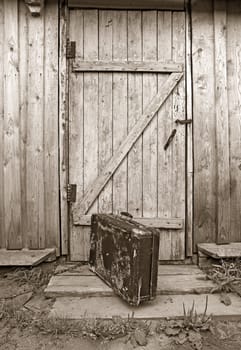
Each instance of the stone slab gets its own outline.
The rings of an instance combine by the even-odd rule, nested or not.
[[[195,304],[195,309],[199,315],[204,312],[206,301],[206,295],[194,295],[175,295],[171,296],[163,295],[157,297],[154,301],[146,303],[138,307],[132,307],[116,296],[109,297],[75,298],[62,297],[56,300],[50,313],[50,317],[55,317],[76,320],[86,318],[91,318],[110,319],[116,316],[127,318],[132,315],[137,319],[153,319],[176,318],[183,318],[183,303],[185,306],[186,310],[191,309],[193,301]],[[207,313],[208,315],[212,314],[214,318],[222,320],[241,320],[241,298],[233,294],[229,294],[232,302],[231,306],[226,306],[220,302],[220,296],[217,294],[208,294],[208,306]]]

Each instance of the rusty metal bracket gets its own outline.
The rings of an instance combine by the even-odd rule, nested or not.
[[[76,55],[76,43],[75,41],[71,41],[67,40],[66,51],[66,58],[69,59],[75,59]]]
[[[75,184],[68,184],[67,187],[67,202],[71,203],[76,201],[77,187],[77,185]]]
[[[175,129],[173,129],[167,141],[164,146],[164,147],[165,152],[173,140],[176,134],[177,130]]]
[[[179,119],[175,120],[175,123],[178,124],[183,125],[187,125],[192,123],[192,119],[186,119],[184,120]]]
[[[33,17],[39,17],[41,13],[41,11],[44,6],[44,0],[25,0],[25,3],[28,8],[30,12]]]

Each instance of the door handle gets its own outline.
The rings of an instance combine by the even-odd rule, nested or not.
[[[186,119],[184,120],[179,119],[175,120],[176,125],[177,124],[184,125],[191,124],[192,123],[192,119]]]
[[[175,129],[173,129],[169,137],[164,146],[164,147],[165,152],[173,140],[176,134],[177,130]]]

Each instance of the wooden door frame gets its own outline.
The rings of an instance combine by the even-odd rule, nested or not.
[[[61,255],[69,255],[69,251],[70,223],[71,225],[69,206],[67,202],[67,185],[69,181],[69,105],[68,82],[69,84],[69,61],[66,57],[66,44],[68,36],[69,12],[69,8],[60,1],[59,16],[59,172],[60,194],[60,223],[61,237],[60,241]],[[193,165],[193,125],[189,123],[186,127],[186,165],[185,174],[186,182],[185,186],[186,190],[186,218],[185,216],[186,227],[185,242],[186,248],[185,254],[186,258],[191,257],[193,253]],[[185,71],[186,97],[186,119],[193,119],[192,88],[192,74],[191,43],[191,10],[190,1],[186,0],[185,12],[186,24],[186,48]]]

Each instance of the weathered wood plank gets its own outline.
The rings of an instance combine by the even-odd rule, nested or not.
[[[68,98],[67,94],[68,88],[68,66],[66,56],[66,48],[67,26],[67,11],[64,4],[60,5],[59,32],[59,48],[60,52],[59,63],[59,131],[59,171],[60,193],[60,209],[61,233],[61,255],[67,255],[69,250],[68,213],[68,205],[66,199],[67,169],[68,169],[68,137],[67,133],[68,117]]]
[[[241,256],[241,244],[240,242],[237,242],[228,244],[221,245],[218,245],[214,243],[206,243],[198,244],[198,250],[207,255],[210,256],[215,259],[232,258],[240,258]]]
[[[216,241],[218,244],[230,242],[230,182],[229,159],[229,119],[227,85],[227,57],[226,42],[227,38],[226,33],[227,23],[226,4],[226,0],[214,0],[214,17],[215,39],[215,74],[216,120],[217,154],[217,235],[217,239]]]
[[[113,138],[112,105],[113,97],[112,92],[112,74],[99,73],[99,110],[98,133],[99,152],[98,153],[98,167],[100,173],[113,154],[112,139]],[[112,17],[112,12],[108,11],[99,11],[99,59],[112,59],[112,38],[113,34]],[[100,194],[98,202],[99,206],[99,213],[104,212],[108,213],[112,212],[112,178],[110,180]]]
[[[100,61],[102,60],[94,61],[79,61],[75,60],[73,63],[72,70],[74,72],[90,71],[97,72],[146,72],[153,73],[157,72],[161,73],[182,72],[183,70],[182,65],[174,62],[165,62],[149,61],[147,62],[130,60],[132,58],[128,56],[129,61],[125,62],[117,61]],[[136,59],[136,57],[133,58]]]
[[[178,230],[183,228],[183,221],[182,219],[172,218],[150,218],[144,217],[146,218],[140,217],[135,217],[132,219],[144,225],[146,225],[152,227],[161,228],[174,229]],[[87,226],[91,225],[91,215],[84,215],[79,217],[79,221],[74,223],[76,224],[74,225]]]
[[[19,114],[19,49],[18,7],[18,0],[4,2],[4,53],[3,57],[4,63],[4,162],[4,216],[5,232],[8,249],[18,249],[22,247],[21,216],[21,191],[20,160],[19,145],[20,141]]]
[[[186,167],[187,171],[186,194],[186,205],[187,209],[186,214],[186,257],[192,256],[193,252],[193,198],[193,189],[194,191],[193,182],[193,161],[194,163],[193,154],[193,125],[192,123],[187,126],[187,142]],[[186,15],[186,118],[193,121],[193,93],[192,89],[193,85],[192,74],[192,57],[191,46],[192,42],[191,31],[192,31],[191,24],[191,9],[189,4]]]
[[[127,111],[127,73],[113,73],[113,146],[113,152],[114,156],[127,135],[128,120]],[[120,60],[127,61],[127,11],[113,11],[113,20],[112,24],[113,28],[113,41],[112,45],[113,49],[113,60]],[[127,210],[127,160],[125,157],[119,165],[113,175],[113,212],[116,213]]]
[[[84,86],[83,90],[84,98],[84,119],[83,123],[84,129],[84,138],[83,143],[84,151],[83,155],[84,173],[84,192],[98,175],[98,73],[84,73]],[[84,10],[83,45],[84,60],[93,60],[98,59],[98,10]],[[97,203],[96,199],[91,208],[89,208],[90,212],[97,212]],[[78,26],[75,30],[79,32]]]
[[[143,216],[152,217],[157,216],[157,158],[158,160],[157,151],[157,115],[155,115],[147,127],[143,132]],[[143,47],[143,60],[157,60],[157,11],[145,11],[142,13]],[[150,103],[155,95],[158,91],[157,80],[157,74],[147,74],[143,73],[143,107],[146,108]]]
[[[1,231],[0,240],[0,248],[6,248],[5,223],[4,225],[4,166],[3,168],[4,160],[4,105],[4,93],[3,95],[4,87],[4,66],[2,63],[0,66],[0,191],[1,195],[0,206],[0,233]],[[0,32],[0,57],[4,58],[4,32],[2,29]],[[3,1],[0,1],[0,28],[4,28],[4,12]]]
[[[45,79],[44,102],[44,165],[45,187],[45,200],[44,204],[45,208],[45,244],[42,243],[39,248],[52,247],[56,247],[58,256],[59,254],[60,239],[59,230],[59,189],[58,172],[59,168],[58,163],[58,7],[55,0],[49,0],[45,6],[45,40],[44,44],[45,48],[45,60],[44,75]]]
[[[158,200],[158,217],[165,218],[171,217],[172,205],[172,198],[173,194],[172,187],[172,155],[173,149],[171,145],[166,151],[163,150],[163,146],[171,133],[173,128],[172,111],[172,97],[171,95],[165,103],[163,107],[158,113],[158,188],[157,192]],[[168,60],[172,58],[172,12],[164,12],[158,11],[158,60]],[[165,231],[162,230],[160,237],[159,260],[171,260],[171,245],[173,232],[171,230]],[[158,74],[158,87],[160,87],[167,77],[163,74]]]
[[[240,147],[241,141],[241,121],[240,117],[241,95],[241,46],[240,42],[241,20],[240,22],[241,14],[241,2],[237,0],[227,1],[228,14],[227,21],[227,56],[228,74],[227,78],[228,88],[229,123],[229,128],[230,136],[229,140],[230,146],[230,165],[231,199],[231,209],[230,213],[231,231],[230,241],[241,242],[241,200],[240,202],[241,194],[241,173],[240,169],[241,159]]]
[[[158,276],[164,276],[169,275],[167,276],[186,275],[196,275],[200,276],[205,277],[204,273],[195,265],[158,265]],[[68,276],[95,276],[95,274],[89,269],[88,265],[68,264],[64,264],[66,265],[58,265],[58,266],[55,271],[55,275]],[[162,278],[166,278],[164,277],[159,277]]]
[[[94,275],[92,276],[83,276],[77,275],[67,276],[57,275],[52,277],[47,288],[45,290],[45,295],[49,297],[72,296],[79,297],[110,296],[114,295],[113,290],[109,287],[98,277]],[[205,275],[191,274],[193,275],[163,275],[158,279],[157,290],[157,295],[194,294],[201,294],[210,293],[215,286],[213,282],[205,279]]]
[[[166,100],[183,76],[183,73],[172,73],[171,75],[163,85],[160,91],[153,99],[149,105],[148,105],[143,114],[134,127],[120,146],[114,157],[112,157],[108,163],[100,176],[96,179],[94,183],[94,188],[92,184],[86,189],[85,194],[82,201],[76,205],[73,211],[74,221],[75,222],[78,220],[79,216],[84,214],[88,211],[89,207],[97,197],[103,187],[107,182],[110,178],[120,163],[124,158],[143,131],[153,118],[156,113],[162,105]]]
[[[142,135],[133,146],[128,155],[128,212],[135,216],[139,217],[142,216]],[[128,76],[128,133],[134,127],[142,113],[142,78],[141,74],[135,73],[130,73]],[[141,22],[142,20],[140,11],[128,11],[128,60],[142,60],[142,26]]]
[[[0,249],[0,266],[35,266],[46,260],[50,257],[54,256],[55,258],[56,253],[55,249],[30,250],[26,249],[20,250],[10,250]]]
[[[143,0],[139,0],[132,3],[127,0],[116,1],[118,0],[97,0],[99,1],[93,0],[84,0],[86,1],[78,0],[68,0],[68,6],[74,8],[78,7],[85,8],[85,7],[89,8],[93,7],[94,8],[101,8],[134,9],[151,9],[174,10],[184,10],[184,0],[152,0],[147,2]]]
[[[27,94],[28,86],[28,24],[28,10],[24,2],[20,2],[19,5],[19,82],[20,86],[19,91],[20,105],[21,107],[19,111],[20,125],[20,153],[21,175],[21,216],[22,238],[23,242],[21,247],[27,247],[27,239],[26,235],[27,231],[27,193],[26,170],[26,155],[27,133],[27,112],[28,98]]]
[[[77,185],[77,201],[81,200],[84,192],[84,137],[84,73],[75,74],[77,73],[70,73],[69,86],[69,182]],[[84,11],[80,10],[70,11],[70,26],[69,30],[70,40],[76,41],[76,46],[77,54],[80,59],[84,59]],[[70,218],[70,256],[72,261],[81,260],[79,261],[85,260],[85,247],[88,236],[89,230],[81,227],[74,227],[72,224],[72,218]]]
[[[185,125],[178,124],[176,127],[177,131],[176,135],[172,143],[173,150],[172,167],[172,188],[168,189],[172,192],[172,212],[171,217],[177,217],[184,218],[184,226],[182,232],[178,235],[173,235],[171,243],[171,255],[173,259],[182,260],[185,258],[185,237],[186,195],[186,180],[185,176],[186,166],[186,130]],[[185,63],[185,14],[182,12],[173,12],[173,41],[172,43],[174,60],[181,63]],[[172,109],[173,125],[177,119],[183,120],[186,118],[185,97],[185,79],[183,79],[173,92],[173,105]]]
[[[215,193],[216,185],[216,167],[215,120],[214,65],[214,47],[213,8],[212,3],[208,0],[193,2],[192,9],[192,15],[193,41],[192,46],[193,68],[193,117],[195,120],[194,136],[195,143],[199,146],[194,148],[194,195],[195,199],[194,214],[194,243],[212,241],[216,241],[216,197]]]
[[[29,47],[28,86],[32,86],[28,91],[28,106],[27,123],[28,127],[27,134],[27,152],[26,157],[27,165],[26,178],[28,186],[27,195],[27,242],[28,242],[27,246],[33,250],[45,245],[45,219],[44,196],[44,180],[43,161],[44,157],[43,146],[43,133],[44,127],[43,123],[44,89],[44,72],[43,68],[44,64],[44,20],[43,16],[41,16],[29,21],[28,41]]]
[[[56,300],[50,314],[51,317],[75,320],[90,318],[91,319],[113,319],[117,315],[124,319],[129,319],[130,315],[133,314],[135,319],[144,320],[177,319],[183,318],[183,304],[185,304],[186,310],[191,310],[194,302],[197,314],[203,314],[206,301],[206,295],[190,294],[192,295],[174,295],[171,297],[167,295],[157,296],[155,302],[145,304],[137,308],[129,305],[116,296],[110,297],[95,297],[91,298],[91,302],[87,303],[85,298],[69,298],[65,297]],[[225,321],[230,320],[240,321],[241,298],[234,294],[229,294],[232,304],[228,307],[220,303],[220,296],[217,294],[208,294],[208,314],[211,314],[213,319]]]

